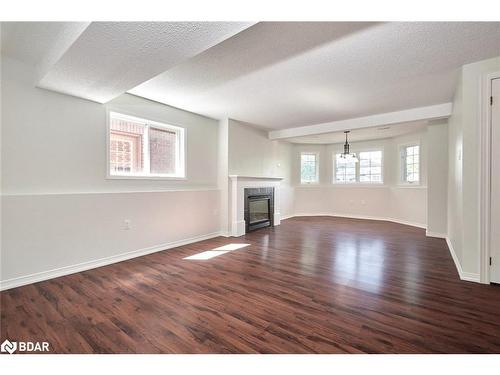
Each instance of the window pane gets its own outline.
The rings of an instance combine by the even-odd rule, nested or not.
[[[176,140],[177,136],[175,132],[151,127],[149,130],[150,163],[150,172],[153,174],[174,174],[176,169]]]
[[[184,150],[181,143],[184,137],[184,129],[152,122],[130,116],[112,112],[110,116],[109,131],[109,171],[110,175],[130,176],[167,175],[184,176]]]
[[[341,154],[336,154],[335,171],[335,183],[351,183],[356,182],[356,163],[352,161],[347,161],[341,158]]]
[[[365,183],[370,183],[374,182],[377,183],[382,183],[382,150],[376,150],[378,151],[362,152],[360,154],[360,174],[359,181]]]
[[[404,166],[404,181],[413,183],[419,181],[419,145],[413,146],[408,146],[404,148],[403,164]]]
[[[143,169],[143,140],[145,125],[131,121],[127,121],[115,118],[111,118],[110,127],[110,147],[109,151],[110,169],[110,174],[123,174],[140,173]]]
[[[301,154],[301,182],[315,182],[318,180],[317,175],[317,165],[316,154]]]

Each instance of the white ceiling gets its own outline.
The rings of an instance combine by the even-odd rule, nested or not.
[[[469,23],[419,23],[287,22],[140,22],[43,23],[2,23],[2,53],[37,66],[40,80],[37,84],[45,88],[100,102],[106,102],[126,91],[150,99],[215,118],[228,117],[274,130],[342,120],[450,102],[456,85],[459,67],[467,63],[500,55],[500,23],[475,22]]]
[[[199,55],[132,89],[131,93],[215,118],[228,117],[262,126],[269,129],[279,129],[320,123],[443,103],[451,101],[456,84],[458,68],[463,64],[500,55],[500,23],[399,23],[369,24],[332,22],[328,23],[288,23],[264,22],[253,26]]]
[[[1,30],[2,44],[1,42],[2,53],[32,65],[37,65],[58,42],[63,34],[68,33],[69,29],[79,28],[83,31],[88,25],[88,23],[74,22],[2,22]]]
[[[47,70],[36,86],[103,103],[109,101],[145,81],[215,45],[254,24],[250,22],[91,22],[72,42]],[[10,53],[33,61],[39,54],[39,42],[44,48],[49,49],[49,41],[58,44],[59,40],[55,37],[67,24],[55,25],[48,23],[41,23],[33,27],[25,23],[13,23],[4,25],[7,30],[6,44],[10,47],[5,50],[6,55]],[[36,46],[36,53],[27,52],[31,46]]]
[[[427,126],[427,121],[416,121],[413,122],[373,127],[351,130],[348,137],[349,142],[355,142],[378,139],[392,138],[424,130]],[[294,143],[305,144],[326,144],[345,143],[345,135],[343,131],[338,131],[323,134],[303,136],[299,137],[288,138],[287,141]]]

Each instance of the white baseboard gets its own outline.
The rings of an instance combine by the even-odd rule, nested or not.
[[[449,238],[447,236],[446,238],[446,242],[448,246],[449,250],[456,267],[459,274],[459,276],[461,280],[474,282],[480,283],[480,278],[479,274],[474,273],[464,272],[462,268],[459,260],[456,254],[452,244]]]
[[[217,237],[223,235],[219,232],[214,232],[208,234],[158,245],[115,255],[108,257],[72,265],[28,275],[0,281],[0,290],[5,290],[42,281],[71,274],[127,260],[160,251],[169,249]]]
[[[407,221],[394,218],[384,217],[378,217],[362,215],[357,215],[337,213],[328,213],[297,213],[288,217],[311,216],[322,216],[341,217],[346,218],[367,220],[386,221],[392,222],[400,224],[407,225],[424,229],[427,229],[425,224]]]
[[[235,221],[231,223],[231,231],[230,236],[233,237],[239,237],[245,234],[246,230],[246,224],[245,220],[241,220],[239,221]]]
[[[442,233],[434,232],[426,230],[426,236],[429,237],[437,238],[446,239],[447,235],[446,233]]]

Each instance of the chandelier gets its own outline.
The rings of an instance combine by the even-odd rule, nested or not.
[[[348,142],[348,133],[350,133],[350,131],[344,131],[344,132],[346,136],[346,140],[344,146],[344,151],[341,155],[340,153],[339,161],[342,162],[347,163],[352,162],[357,163],[358,159],[355,153],[350,153],[350,146]]]

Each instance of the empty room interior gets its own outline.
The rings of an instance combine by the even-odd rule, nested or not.
[[[500,22],[1,22],[1,354],[26,352],[71,353],[500,353]]]

